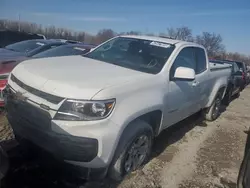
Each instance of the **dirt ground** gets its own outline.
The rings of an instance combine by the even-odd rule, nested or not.
[[[9,180],[14,178],[19,188],[22,183],[19,181],[31,182],[42,183],[48,187],[67,187],[96,188],[100,187],[137,188],[215,188],[230,188],[235,186],[239,169],[242,159],[247,135],[243,132],[249,129],[250,113],[250,87],[247,87],[241,94],[239,98],[234,99],[229,106],[224,109],[220,117],[214,122],[205,122],[199,113],[191,117],[163,132],[156,140],[154,144],[152,157],[148,163],[141,169],[132,174],[119,184],[113,184],[107,181],[99,182],[84,182],[74,186],[68,183],[60,184],[61,180],[50,178],[51,174],[42,173],[39,166],[32,164],[29,169],[27,162],[21,165],[20,175],[15,170],[8,175],[7,180],[7,185]],[[7,122],[4,116],[0,119],[0,140],[12,139],[12,135]],[[34,183],[33,186],[24,185],[27,187],[34,187]]]

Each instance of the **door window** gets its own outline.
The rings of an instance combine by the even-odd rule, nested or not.
[[[200,48],[196,48],[198,47],[194,48],[195,49],[196,61],[196,71],[195,69],[196,74],[199,74],[203,72],[207,69],[206,57],[204,49]]]
[[[185,67],[190,68],[195,70],[196,65],[195,60],[194,51],[192,47],[189,47],[182,49],[176,58],[170,70],[170,79],[174,77],[174,74],[177,68],[180,67]]]

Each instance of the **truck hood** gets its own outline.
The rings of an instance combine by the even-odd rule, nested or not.
[[[12,73],[15,77],[27,85],[47,93],[58,96],[66,98],[83,99],[90,99],[97,93],[104,88],[130,81],[135,80],[140,77],[146,76],[147,77],[152,75],[140,72],[125,68],[115,65],[87,58],[80,56],[68,56],[66,57],[57,57],[37,59],[33,59],[25,61],[15,67]]]

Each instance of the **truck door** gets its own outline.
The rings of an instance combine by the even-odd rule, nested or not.
[[[198,100],[199,102],[199,93],[197,93],[196,84],[196,80],[191,80],[177,79],[179,80],[174,79],[174,75],[176,68],[180,67],[184,67],[191,68],[195,70],[196,64],[194,51],[192,47],[185,47],[187,48],[183,48],[177,56],[170,69],[169,93],[166,99],[164,124],[166,127],[176,123],[181,120],[198,111],[199,107]]]
[[[212,84],[211,86],[207,85],[211,82],[207,81],[209,80],[209,74],[208,70],[207,65],[206,53],[205,53],[204,49],[198,47],[194,47],[196,64],[195,72],[196,74],[196,93],[199,97],[199,101],[197,101],[200,109],[204,107],[207,103],[209,98],[210,91],[212,87]]]

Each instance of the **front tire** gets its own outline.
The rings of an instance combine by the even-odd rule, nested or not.
[[[218,94],[212,104],[207,110],[205,116],[206,120],[211,121],[213,121],[218,118],[220,114],[221,102],[221,96],[222,95]]]
[[[131,130],[125,130],[121,138],[112,162],[109,169],[109,177],[114,180],[116,181],[120,181],[128,174],[136,170],[146,163],[151,153],[152,144],[153,140],[153,131],[151,126],[145,122],[140,120],[137,120],[131,124],[133,125],[128,126],[132,128],[133,129],[127,128]]]

